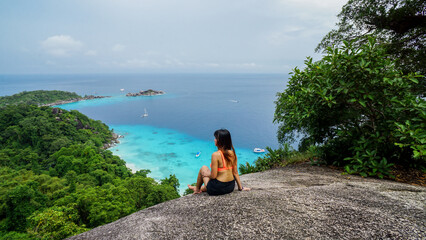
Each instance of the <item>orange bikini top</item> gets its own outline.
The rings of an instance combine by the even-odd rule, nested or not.
[[[228,170],[232,170],[233,169],[232,165],[231,167],[226,167],[226,163],[224,155],[222,152],[222,151],[219,150],[220,154],[221,154],[222,158],[223,167],[219,168],[221,167],[218,167],[218,172],[220,172]]]

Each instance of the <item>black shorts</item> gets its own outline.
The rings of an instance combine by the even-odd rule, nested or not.
[[[206,187],[207,189],[207,193],[210,195],[221,195],[230,193],[234,190],[235,186],[235,180],[234,180],[227,182],[223,182],[219,181],[216,179],[211,179],[208,183]]]

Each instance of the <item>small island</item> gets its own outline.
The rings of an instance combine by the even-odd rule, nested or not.
[[[134,93],[128,93],[125,95],[129,97],[144,96],[150,96],[161,95],[165,94],[165,92],[160,90],[159,91],[150,89],[144,91],[142,90],[138,91],[140,92]]]
[[[89,100],[101,98],[106,98],[110,96],[102,96],[86,95],[83,97],[79,95],[74,92],[70,92],[55,90],[36,90],[34,91],[24,91],[20,93],[9,96],[0,96],[0,107],[3,107],[9,105],[26,104],[30,105],[47,106],[52,106],[81,101],[85,100]]]

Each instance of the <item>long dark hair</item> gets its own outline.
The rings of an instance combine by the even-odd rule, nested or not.
[[[219,149],[220,150],[221,150],[225,158],[228,167],[230,165],[235,167],[236,161],[237,163],[237,158],[234,147],[233,146],[230,132],[226,129],[219,129],[214,132],[214,136],[217,141],[217,145]],[[230,155],[228,151],[226,150],[232,150],[234,154],[235,159],[233,162]]]

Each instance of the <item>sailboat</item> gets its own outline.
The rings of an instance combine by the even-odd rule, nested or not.
[[[254,148],[253,152],[256,153],[264,153],[265,151],[265,149],[258,148]]]
[[[146,108],[144,110],[144,114],[140,117],[143,117],[141,118],[148,117],[148,114]]]

